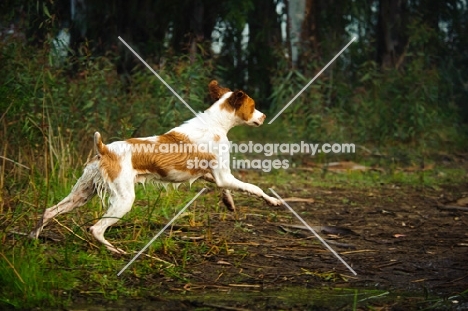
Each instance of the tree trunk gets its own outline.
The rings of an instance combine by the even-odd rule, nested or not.
[[[288,0],[288,24],[289,39],[291,54],[290,56],[293,69],[297,68],[299,59],[300,50],[301,34],[301,28],[303,24],[304,18],[305,13],[304,13],[306,5],[305,4],[305,0]]]
[[[301,46],[303,50],[308,50],[317,55],[319,54],[319,31],[318,33],[319,25],[319,14],[320,10],[319,5],[319,1],[315,0],[306,0],[305,5],[305,14],[302,25],[301,30],[301,39],[302,43]]]
[[[281,42],[281,30],[280,17],[276,11],[276,5],[274,1],[268,0],[257,0],[254,9],[250,13],[248,18],[249,32],[249,38],[247,50],[247,58],[248,80],[255,82],[255,86],[251,83],[247,83],[246,87],[246,91],[258,98],[259,107],[264,109],[269,107],[269,101],[262,101],[271,95],[271,82],[270,77],[274,68],[276,67],[277,61],[275,50],[278,48]]]
[[[201,0],[193,0],[192,4],[193,6],[192,13],[190,17],[190,21],[191,27],[192,32],[190,36],[190,59],[192,63],[194,62],[197,54],[197,46],[204,41],[203,23],[205,10],[204,11],[204,6]]]
[[[398,68],[402,61],[404,56],[404,52],[408,39],[406,32],[406,23],[407,17],[406,0],[379,0],[379,11],[377,27],[377,60],[382,68]]]

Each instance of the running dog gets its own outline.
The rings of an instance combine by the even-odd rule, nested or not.
[[[247,125],[257,127],[263,124],[266,116],[255,108],[255,101],[241,90],[234,91],[219,86],[216,80],[209,83],[209,91],[214,104],[202,113],[162,135],[142,138],[136,138],[104,144],[98,131],[94,136],[94,145],[96,154],[87,164],[82,175],[72,189],[70,194],[56,205],[46,209],[30,236],[37,239],[46,224],[53,218],[83,205],[97,194],[102,198],[107,195],[109,205],[105,215],[90,228],[92,235],[110,251],[124,255],[125,251],[112,245],[104,236],[105,231],[131,210],[135,197],[134,184],[151,179],[158,181],[179,184],[187,181],[191,183],[200,178],[215,182],[218,186],[227,190],[224,194],[224,201],[233,201],[228,190],[239,190],[264,199],[269,205],[276,206],[280,205],[281,201],[268,195],[257,186],[240,181],[232,175],[229,165],[230,156],[227,132],[236,125]]]

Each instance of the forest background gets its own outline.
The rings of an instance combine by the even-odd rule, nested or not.
[[[253,131],[237,130],[232,134],[235,139],[255,138],[260,141],[295,141],[302,139],[317,143],[348,142],[359,146],[357,155],[387,155],[393,159],[422,159],[433,156],[463,152],[467,147],[468,99],[468,6],[465,0],[430,1],[378,0],[331,1],[317,0],[155,1],[18,0],[0,2],[0,138],[2,142],[0,184],[5,194],[25,186],[31,173],[47,177],[68,178],[73,170],[80,169],[92,147],[92,134],[97,130],[104,134],[105,141],[160,134],[194,116],[117,38],[122,37],[198,112],[210,105],[207,83],[214,78],[232,89],[243,89],[255,99],[259,108],[271,118],[355,36],[356,41],[272,124]]]
[[[373,298],[386,295],[395,288],[420,289],[424,300],[444,287],[450,300],[440,296],[432,305],[466,299],[466,279],[459,277],[465,266],[466,226],[462,210],[466,210],[466,170],[468,125],[468,1],[464,0],[108,0],[0,0],[0,244],[0,306],[19,309],[73,305],[78,297],[112,299],[123,297],[163,297],[149,300],[157,304],[192,284],[225,285],[240,283],[306,287],[343,281],[352,291],[346,309],[358,310],[358,287],[369,286],[363,295]],[[358,243],[356,255],[345,255],[358,269],[361,279],[337,277],[337,262],[327,260],[319,249],[306,247],[271,223],[292,222],[288,210],[268,208],[251,198],[234,197],[240,213],[227,213],[215,194],[201,197],[188,216],[176,221],[204,240],[185,240],[169,233],[150,248],[147,255],[121,279],[115,275],[129,259],[117,258],[97,246],[87,230],[106,210],[99,199],[92,200],[85,209],[75,210],[72,217],[58,217],[38,242],[24,236],[32,230],[44,209],[55,204],[68,194],[93,150],[93,133],[99,130],[105,142],[161,134],[194,116],[119,40],[120,36],[197,112],[211,106],[207,85],[214,78],[227,88],[245,90],[268,117],[261,128],[235,127],[228,138],[238,143],[248,141],[282,143],[355,143],[357,153],[305,155],[293,158],[289,170],[259,171],[233,170],[233,174],[266,189],[273,186],[283,196],[307,198],[300,212],[313,223],[343,225],[363,234],[350,241]],[[141,248],[192,196],[201,183],[167,193],[156,187],[137,187],[136,208],[108,233],[111,239],[130,252]],[[266,124],[355,36],[354,42],[271,124]],[[276,273],[267,273],[272,261],[256,254],[274,254],[284,282],[280,282]],[[436,209],[443,203],[452,208],[460,197],[464,205],[451,212]],[[381,239],[404,241],[392,246],[394,257],[388,257],[388,244]],[[309,291],[291,290],[311,303]],[[395,309],[395,299],[408,296],[395,292],[388,302]],[[366,292],[375,288],[373,284],[383,284],[385,292]],[[263,269],[237,271],[240,264]],[[247,248],[246,241],[256,242],[264,248]],[[361,306],[375,303],[361,295]],[[411,298],[411,309],[422,300]],[[298,250],[291,256],[291,246]]]

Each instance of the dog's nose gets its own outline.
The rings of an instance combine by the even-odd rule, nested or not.
[[[266,118],[266,115],[264,114],[263,113],[261,118],[262,124],[263,122]]]

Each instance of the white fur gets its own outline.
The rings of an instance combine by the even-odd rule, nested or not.
[[[211,169],[211,174],[201,172],[192,176],[188,171],[181,171],[173,169],[164,177],[154,173],[146,172],[139,172],[132,167],[132,153],[126,141],[119,141],[106,145],[109,150],[117,154],[122,168],[117,177],[111,181],[105,176],[100,168],[100,161],[97,157],[87,164],[82,175],[68,196],[56,205],[46,209],[31,236],[37,238],[47,223],[53,218],[63,213],[69,212],[74,208],[83,205],[97,193],[102,199],[106,191],[109,195],[109,208],[100,220],[90,228],[93,236],[111,251],[119,253],[125,253],[122,249],[115,247],[104,238],[104,234],[107,228],[124,216],[132,207],[135,197],[134,183],[154,179],[164,185],[168,182],[173,183],[176,187],[182,182],[188,181],[192,183],[198,178],[203,177],[207,180],[215,182],[219,187],[246,192],[264,199],[268,204],[276,206],[282,204],[278,199],[268,196],[257,186],[240,181],[233,176],[229,167],[219,167]],[[251,119],[246,121],[236,116],[235,112],[230,112],[220,107],[234,92],[227,92],[207,110],[170,131],[184,134],[195,144],[211,142],[213,147],[212,151],[218,161],[225,159],[230,159],[229,151],[218,147],[222,144],[229,144],[227,133],[232,127],[243,124],[254,126],[261,126],[266,116],[256,109]],[[158,136],[141,138],[145,140],[157,141]],[[228,190],[225,194],[230,197]],[[217,137],[216,142],[212,137]]]

